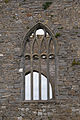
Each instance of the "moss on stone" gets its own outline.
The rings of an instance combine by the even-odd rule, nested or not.
[[[61,36],[61,34],[60,33],[56,33],[55,37],[57,38]]]
[[[54,15],[51,15],[52,18]]]
[[[16,16],[13,16],[13,19],[16,19]]]
[[[27,29],[29,29],[29,26],[27,26]]]
[[[72,66],[76,65],[80,65],[80,62],[75,60],[75,58],[72,63]]]
[[[8,0],[3,1],[6,3],[7,3],[10,1]]]
[[[58,27],[58,29],[63,29],[63,27]]]
[[[51,2],[45,2],[43,5],[43,9],[45,10],[53,3]]]

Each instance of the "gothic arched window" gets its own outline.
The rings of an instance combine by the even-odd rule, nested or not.
[[[37,25],[32,28],[26,36],[25,38],[24,56],[24,88],[24,99],[27,100],[49,100],[54,98],[55,96],[55,45],[53,36],[49,29],[40,23],[37,24]]]
[[[35,71],[33,73],[33,100],[39,100],[39,73]],[[25,75],[25,100],[31,100],[31,73],[27,73],[29,74]],[[41,73],[41,100],[47,100],[47,78],[43,75]],[[52,89],[50,81],[49,84],[49,90],[50,94],[49,92],[50,96],[50,99],[52,99]]]

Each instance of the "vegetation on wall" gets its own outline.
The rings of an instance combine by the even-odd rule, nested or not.
[[[52,18],[54,15],[51,15]]]
[[[53,3],[51,2],[45,2],[43,5],[43,9],[45,10]]]
[[[10,1],[8,0],[3,1],[6,3],[7,3]]]
[[[61,36],[61,34],[60,33],[56,33],[55,37],[57,38]]]
[[[16,19],[16,16],[13,16],[13,19]]]
[[[27,29],[29,29],[29,26],[27,26]]]
[[[75,58],[72,62],[72,66],[76,65],[80,65],[80,61],[76,61]]]
[[[58,29],[63,29],[63,27],[58,27]]]

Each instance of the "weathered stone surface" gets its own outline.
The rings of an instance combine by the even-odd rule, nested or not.
[[[80,65],[72,65],[73,60],[80,61],[80,2],[79,0],[73,1],[75,0],[49,0],[53,2],[50,7],[46,10],[45,11],[42,7],[43,3],[47,1],[47,0],[16,0],[4,0],[0,0],[0,120],[80,120]],[[55,37],[56,33],[60,33],[59,37],[55,38],[57,43],[56,50],[57,48],[56,57],[56,61],[57,67],[56,76],[57,74],[55,85],[56,86],[55,95],[56,98],[54,100],[43,102],[38,101],[34,102],[27,102],[22,100],[21,89],[22,85],[21,82],[23,79],[22,75],[23,73],[23,69],[21,64],[22,60],[22,58],[23,42],[26,35],[29,30],[38,23],[41,23],[49,27]],[[4,2],[7,1],[9,2]]]

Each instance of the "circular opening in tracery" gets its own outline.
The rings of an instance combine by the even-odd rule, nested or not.
[[[38,29],[36,32],[36,36],[41,36],[42,35],[43,37],[44,33],[44,30],[42,29]]]
[[[39,58],[39,56],[35,54],[34,56],[33,54],[33,60],[38,60]]]
[[[30,55],[25,55],[25,59],[27,60],[30,60]]]
[[[44,54],[42,54],[41,57],[43,59],[47,59],[47,56]]]
[[[34,34],[33,32],[30,36],[30,38],[34,38]]]
[[[54,59],[55,58],[54,54],[50,54],[49,57],[49,59]]]

